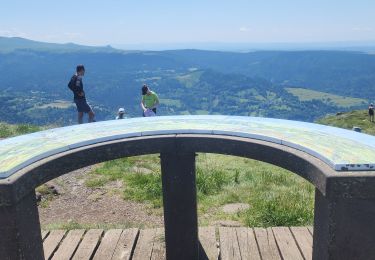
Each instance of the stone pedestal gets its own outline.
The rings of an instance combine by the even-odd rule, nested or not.
[[[33,191],[13,205],[0,205],[0,259],[31,259],[35,260],[44,259],[43,248],[38,211],[36,202],[35,191]]]
[[[316,189],[315,194],[315,212],[313,248],[313,260],[338,259],[342,260],[349,259],[354,259],[358,260],[363,259],[375,259],[375,199],[350,198],[340,197],[328,198],[324,196],[320,191]]]
[[[166,253],[167,259],[199,259],[199,244],[198,235],[197,212],[196,192],[195,169],[195,152],[181,152],[177,151],[160,154],[161,162],[163,192],[164,214],[165,231]]]

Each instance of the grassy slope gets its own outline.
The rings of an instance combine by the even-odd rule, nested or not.
[[[318,120],[317,119],[317,123],[348,129],[352,129],[353,125],[361,128],[363,133],[372,134],[370,135],[375,135],[375,123],[371,123],[369,120],[368,114],[367,110],[356,110],[350,112],[344,113],[340,113],[336,115],[330,115],[325,117]]]
[[[1,122],[0,123],[0,138],[12,137],[13,136],[25,134],[42,130],[42,128],[38,126],[30,125],[26,124],[16,125],[9,124]]]
[[[327,104],[332,103],[337,106],[345,108],[346,107],[359,106],[365,104],[367,104],[368,101],[364,99],[347,97],[332,94],[328,93],[311,90],[302,88],[285,88],[285,90],[297,97],[300,101],[304,101],[319,100]]]

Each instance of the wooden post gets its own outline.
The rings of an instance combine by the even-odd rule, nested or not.
[[[375,198],[353,198],[339,197],[327,198],[316,188],[315,195],[315,205],[313,251],[313,260],[356,259],[374,259],[375,255],[375,222],[374,218],[375,214]]]
[[[35,191],[34,190],[13,205],[0,205],[0,259],[36,259],[34,260],[44,259],[43,246],[42,242],[39,218],[35,195]]]
[[[161,161],[162,180],[163,190],[164,216],[165,229],[166,255],[167,259],[199,259],[199,253],[198,229],[197,216],[196,188],[195,173],[195,152],[182,152],[178,151],[172,152],[162,152],[160,157]]]

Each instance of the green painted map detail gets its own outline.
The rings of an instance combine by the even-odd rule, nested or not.
[[[96,143],[130,137],[149,135],[192,133],[238,136],[272,142],[302,150],[324,161],[337,171],[348,170],[352,171],[365,170],[375,170],[375,137],[343,129],[303,122],[275,119],[251,117],[221,116],[167,116],[163,117],[138,118],[119,120],[115,120],[58,128],[7,139],[0,141],[0,178],[6,178],[25,166],[48,156],[79,147]]]

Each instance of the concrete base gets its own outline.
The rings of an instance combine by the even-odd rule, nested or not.
[[[315,211],[313,249],[313,260],[338,259],[342,260],[349,259],[354,259],[358,260],[363,259],[375,259],[375,199],[341,198],[334,198],[330,199],[325,197],[316,188],[315,197]]]
[[[0,205],[0,259],[31,259],[35,260],[44,259],[43,246],[42,242],[39,218],[35,195],[35,191],[32,191],[15,205],[11,206]]]

